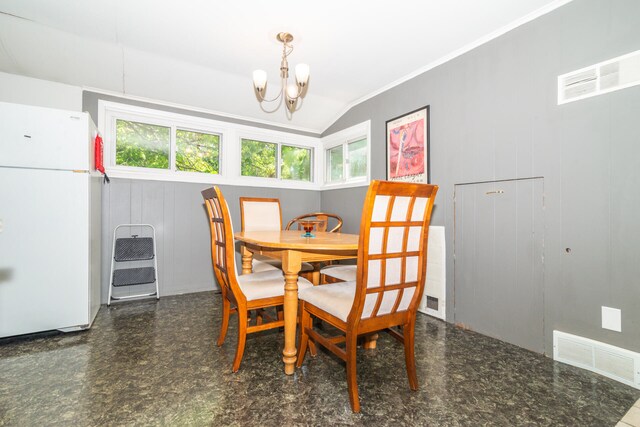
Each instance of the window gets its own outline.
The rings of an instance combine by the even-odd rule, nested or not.
[[[103,136],[105,166],[110,177],[118,178],[189,182],[223,185],[232,185],[302,189],[318,189],[322,184],[315,179],[317,168],[315,150],[321,143],[320,137],[301,135],[290,132],[267,129],[206,118],[201,116],[149,108],[103,100],[98,101],[98,126]]]
[[[281,178],[286,179],[302,181],[311,181],[311,149],[284,145],[281,145]]]
[[[176,158],[175,162],[177,171],[196,172],[214,174],[220,174],[220,135],[177,129],[176,132]]]
[[[150,168],[165,169],[169,169],[169,158],[171,134],[171,128],[125,120],[116,120],[116,165]]]
[[[367,139],[361,139],[347,144],[347,149],[348,155],[347,159],[348,167],[348,178],[353,178],[366,177],[367,167]]]
[[[283,180],[312,181],[312,152],[311,148],[300,147],[249,139],[241,139],[241,176],[247,176],[269,178],[279,178]],[[278,176],[278,163],[280,166]]]
[[[356,139],[349,140],[325,150],[326,183],[330,184],[341,183],[348,183],[361,181],[366,182],[368,173],[368,139],[360,137]]]
[[[277,144],[273,143],[247,139],[242,139],[241,146],[241,176],[249,176],[269,178],[276,178],[277,164]]]
[[[343,153],[344,150],[342,145],[327,150],[327,181],[330,182],[343,181],[343,167],[344,166]]]
[[[181,172],[191,172],[213,174],[220,174],[220,134],[183,129],[176,126],[165,126],[133,120],[115,119],[115,165],[138,168],[174,170]],[[173,159],[175,167],[170,167]]]

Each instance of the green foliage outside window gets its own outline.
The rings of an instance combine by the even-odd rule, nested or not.
[[[281,147],[281,179],[287,179],[305,181],[311,181],[311,149],[282,145]]]
[[[220,144],[220,136],[215,134],[209,134],[178,129],[176,132],[176,170],[180,171],[197,172],[215,174],[219,174]]]
[[[367,164],[367,139],[363,139],[348,144],[349,170],[349,176],[350,178],[366,176]]]
[[[168,127],[117,119],[116,124],[116,165],[145,168],[170,169],[171,138],[172,128]],[[177,171],[196,172],[214,174],[220,174],[220,135],[177,129],[175,135],[175,167]],[[241,175],[268,178],[277,178],[278,144],[248,139],[241,139]],[[281,145],[280,150],[281,165],[280,178],[290,180],[311,181],[312,157],[312,149]]]
[[[343,179],[343,146],[341,145],[327,150],[328,164],[328,169],[327,174],[330,182],[338,181]]]
[[[241,176],[248,176],[272,178],[276,178],[276,164],[277,144],[247,139],[242,139],[241,144]]]
[[[169,169],[170,138],[171,128],[123,120],[116,120],[116,165],[163,169]]]

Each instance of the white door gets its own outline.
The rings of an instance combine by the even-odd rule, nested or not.
[[[72,170],[90,170],[90,165],[89,119],[87,114],[83,113],[0,102],[0,166],[4,166]]]
[[[0,167],[0,337],[2,337],[88,324],[88,265],[88,210],[89,174],[66,171],[38,170]]]

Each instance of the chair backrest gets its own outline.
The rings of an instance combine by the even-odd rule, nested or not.
[[[327,231],[331,232],[340,232],[343,224],[342,218],[336,214],[320,212],[316,212],[302,215],[290,220],[285,229],[290,230],[293,225],[297,224],[299,230],[303,229],[298,221],[308,219],[322,221],[316,228],[316,230],[322,232],[326,232],[328,228],[329,223],[330,219],[334,219],[337,224]]]
[[[241,300],[247,301],[238,284],[236,274],[234,240],[231,218],[227,204],[219,188],[216,186],[202,191],[203,196],[208,214],[210,224],[212,261],[215,275],[224,297],[237,304]]]
[[[414,314],[424,289],[426,270],[428,233],[432,209],[438,187],[434,185],[383,181],[373,181],[370,185],[364,204],[360,230],[357,273],[356,293],[353,306],[348,318],[348,322],[358,322],[362,319],[379,317],[407,311]]]
[[[282,230],[282,226],[281,209],[279,199],[275,198],[260,198],[240,197],[241,227],[241,231],[278,231]]]

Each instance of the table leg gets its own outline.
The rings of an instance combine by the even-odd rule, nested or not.
[[[364,349],[375,349],[377,345],[377,340],[379,336],[379,334],[378,333],[375,333],[365,336],[363,346]]]
[[[296,345],[296,333],[298,302],[298,274],[301,268],[301,262],[300,253],[295,251],[288,250],[283,252],[282,263],[285,278],[284,291],[284,342],[283,357],[285,374],[290,375],[294,373],[297,352]]]
[[[252,273],[252,267],[253,253],[245,246],[247,245],[242,245],[241,247],[242,265],[242,274],[248,274]]]
[[[314,286],[316,286],[320,284],[320,271],[316,269],[312,273],[312,279],[311,281]]]

